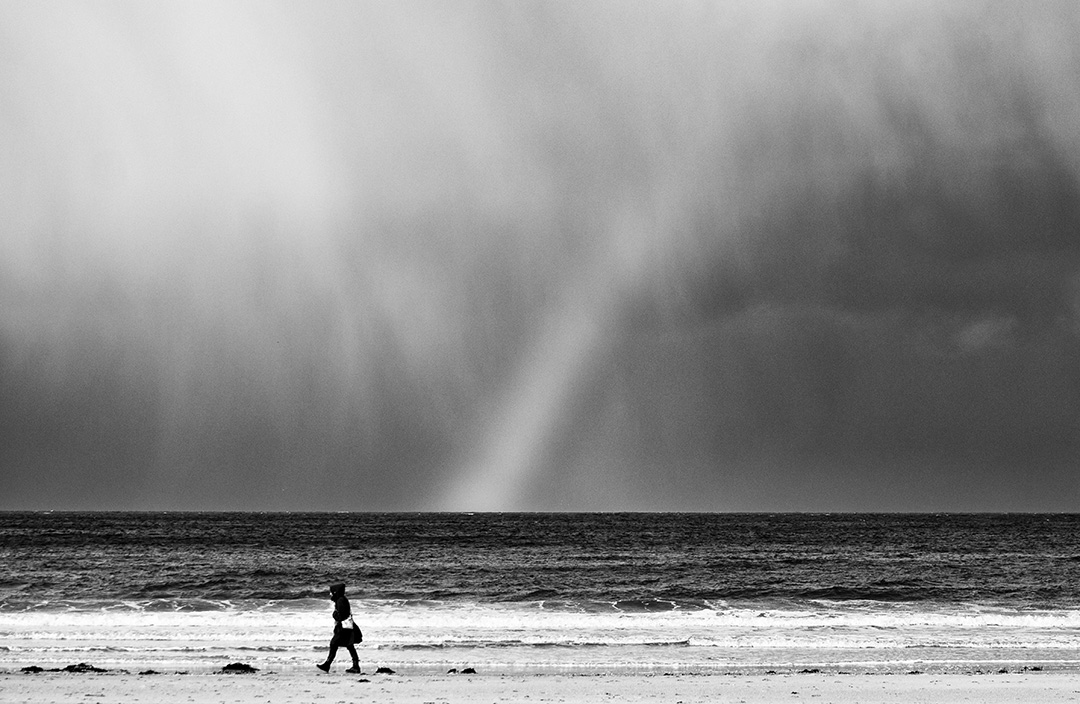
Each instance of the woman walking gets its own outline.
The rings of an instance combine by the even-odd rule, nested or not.
[[[352,659],[352,667],[345,672],[352,673],[361,673],[356,649],[354,643],[362,641],[362,634],[352,618],[351,606],[345,594],[345,583],[338,583],[330,586],[330,597],[334,604],[333,618],[335,622],[333,638],[330,642],[328,655],[326,661],[316,665],[321,671],[328,672],[339,647],[346,647]]]

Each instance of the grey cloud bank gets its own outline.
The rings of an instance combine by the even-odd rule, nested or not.
[[[6,4],[0,11],[0,150],[0,454],[5,486],[0,508],[943,510],[1074,510],[1080,429],[1080,188],[1080,14],[1071,3],[899,3],[475,4]]]

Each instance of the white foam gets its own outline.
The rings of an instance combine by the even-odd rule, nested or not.
[[[1080,611],[1013,610],[978,606],[939,606],[869,603],[820,603],[797,609],[730,608],[651,612],[547,610],[536,604],[417,604],[355,600],[353,606],[365,635],[361,657],[429,669],[466,660],[511,669],[542,667],[612,668],[637,662],[669,667],[774,666],[797,662],[829,663],[934,661],[979,662],[1062,661],[1075,645],[1075,634],[1080,627]],[[279,602],[270,609],[248,603],[218,610],[196,611],[97,608],[90,610],[0,612],[0,632],[8,649],[0,652],[0,666],[67,664],[82,661],[133,667],[173,664],[184,667],[200,667],[231,658],[283,669],[304,664],[328,641],[333,625],[325,602],[303,602],[291,609]]]

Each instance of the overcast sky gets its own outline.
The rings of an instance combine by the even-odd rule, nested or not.
[[[1074,2],[540,2],[52,3],[0,3],[0,509],[1080,511],[1080,12]]]

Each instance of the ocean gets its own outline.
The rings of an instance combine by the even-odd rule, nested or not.
[[[0,512],[0,671],[85,663],[108,669],[208,672],[235,661],[276,672],[310,668],[324,656],[333,625],[326,585],[343,580],[365,639],[358,647],[365,672],[384,666],[401,673],[425,674],[472,666],[479,673],[750,673],[812,669],[833,672],[953,672],[1080,669],[1080,515],[722,514],[36,513]],[[336,672],[348,667],[348,655],[341,653]]]

